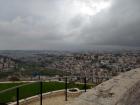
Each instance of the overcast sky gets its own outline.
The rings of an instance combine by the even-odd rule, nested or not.
[[[97,46],[107,46],[122,47],[120,46],[127,47],[140,47],[140,0],[0,0],[0,50],[9,49],[41,49],[52,50],[85,49],[91,49]]]

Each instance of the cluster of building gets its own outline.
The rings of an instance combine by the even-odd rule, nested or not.
[[[109,79],[113,77],[111,76],[115,76],[121,73],[121,72],[125,72],[130,70],[136,68],[140,67],[140,58],[139,53],[97,53],[99,54],[91,53],[79,53],[75,54],[71,54],[63,56],[59,56],[51,65],[48,65],[52,68],[53,68],[65,71],[68,73],[66,75],[81,77],[87,76],[87,80],[94,82],[101,82]]]
[[[14,60],[8,57],[0,56],[0,72],[4,72],[8,71],[12,69],[16,66],[16,64]]]
[[[18,70],[19,74],[23,73],[24,75],[25,76],[28,71],[26,71],[31,69],[31,68],[27,68],[26,64],[33,64],[32,68],[33,68],[34,71],[34,65],[37,65],[42,68],[46,68],[56,70],[60,70],[62,74],[62,70],[63,72],[64,73],[60,76],[54,77],[56,78],[54,79],[59,78],[58,80],[62,77],[67,76],[71,77],[75,80],[80,80],[80,78],[82,78],[86,77],[87,81],[92,82],[100,83],[109,79],[113,77],[114,76],[121,74],[120,73],[128,71],[132,69],[139,68],[140,66],[140,53],[138,52],[132,51],[134,52],[123,51],[125,52],[104,52],[98,53],[94,52],[78,52],[76,53],[68,52],[60,54],[58,53],[52,54],[45,53],[33,54],[33,56],[22,57],[16,60],[22,61],[24,66],[19,67],[20,70]],[[8,57],[0,56],[0,72],[5,71],[11,70],[13,67],[13,69],[17,67],[16,65],[18,65],[13,59]],[[39,73],[42,70],[38,70]],[[25,73],[22,72],[25,71]]]

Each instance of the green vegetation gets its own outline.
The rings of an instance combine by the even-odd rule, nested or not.
[[[34,74],[32,73],[37,73],[41,75],[50,76],[60,75],[61,76],[67,73],[64,72],[59,70],[54,69],[50,69],[42,68],[41,67],[37,69],[26,69],[25,71],[21,71],[21,73],[22,75],[31,76]]]
[[[19,93],[20,99],[26,98],[32,96],[39,94],[40,88],[40,84],[38,83],[34,83],[32,84],[26,85],[19,88]],[[65,88],[65,83],[61,82],[43,82],[43,93],[51,91],[60,90]],[[1,102],[3,103],[12,102],[10,101],[15,101],[16,99],[16,89],[3,93],[0,94],[0,104]],[[22,83],[4,83],[6,84],[2,83],[4,84],[0,84],[0,90],[2,90],[13,87],[19,85],[24,84]],[[69,85],[68,83],[68,88],[75,88],[84,89],[84,85],[82,84],[78,84],[70,83]],[[92,85],[87,85],[87,89],[91,88],[92,87],[94,86]]]
[[[20,72],[23,76],[27,75],[25,76],[32,76],[33,72],[34,74],[35,72],[40,74],[41,75],[51,76],[60,75],[60,76],[66,74],[66,72],[60,70],[54,69],[52,69],[48,68],[50,69],[41,66],[37,64],[31,63],[27,64],[21,63],[19,63],[16,69],[17,73],[19,70]],[[22,70],[23,69],[25,70]]]
[[[13,75],[15,71],[11,69],[11,70],[4,72],[0,72],[0,79],[4,79],[8,77],[9,75]]]
[[[58,75],[62,76],[67,73],[59,70],[53,69],[42,69],[40,72],[41,75],[53,76]]]
[[[53,76],[57,75],[62,76],[66,74],[67,73],[61,70],[53,69],[52,69],[40,66],[39,64],[33,63],[25,63],[19,62],[15,68],[9,69],[9,70],[4,72],[0,72],[0,79],[7,79],[8,75],[9,76],[15,75],[19,77],[20,80],[20,76],[21,76],[25,77],[23,76],[29,77],[33,76],[34,73],[37,73],[38,75]]]
[[[24,84],[22,83],[0,83],[0,91],[3,90],[13,87]]]

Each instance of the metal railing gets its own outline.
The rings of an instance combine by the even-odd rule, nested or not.
[[[36,88],[37,91],[38,89],[38,92],[35,92],[37,93],[33,95],[39,95],[40,97],[39,102],[40,100],[40,105],[43,105],[43,100],[42,102],[43,98],[43,93],[44,93],[43,89],[46,88],[48,88],[43,85],[44,81],[38,81],[36,82],[28,83],[13,87],[12,88],[0,91],[0,95],[3,94],[8,94],[12,95],[13,94],[14,99],[10,99],[9,101],[12,101],[10,100],[15,101],[16,101],[16,105],[19,105],[20,101],[18,100],[23,99],[28,97],[32,97],[31,96],[28,92],[27,96],[20,96],[21,94],[22,88],[26,87],[24,86],[35,85]],[[63,88],[65,92],[64,91],[65,95],[65,101],[68,101],[68,90],[69,86],[68,88],[69,82],[67,77],[63,78],[65,79],[64,82],[64,88]],[[83,78],[84,84],[83,82],[84,92],[88,91],[87,90],[87,81],[86,77]],[[3,104],[4,105],[4,104],[5,103],[5,105],[6,105],[7,102],[2,102],[4,103]],[[7,92],[13,92],[11,94]],[[0,99],[0,103],[2,103],[1,101]],[[36,85],[34,84],[38,84]],[[9,95],[8,97],[10,97]],[[28,91],[29,93],[29,90]]]

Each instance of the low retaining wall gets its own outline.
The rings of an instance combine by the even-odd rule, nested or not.
[[[40,101],[40,95],[37,95],[27,98],[19,100],[20,105],[28,105],[28,104],[36,101]],[[43,99],[51,97],[62,96],[60,95],[65,95],[65,90],[57,90],[59,91],[55,91],[44,93],[42,94],[43,98],[42,96]],[[69,98],[70,97],[77,97],[78,96],[83,92],[79,90],[79,92],[75,93],[69,93],[67,94]],[[16,105],[16,102],[11,102],[13,103],[9,103],[8,105]]]
[[[81,91],[77,88],[73,88],[77,90],[76,92],[71,92],[70,90],[72,89],[68,89],[67,94],[68,92],[68,97],[76,97],[80,95],[83,91]]]
[[[40,95],[37,95],[27,98],[19,100],[20,105],[27,105],[29,103],[37,101],[40,101]],[[50,97],[50,96],[63,95],[64,94],[64,90],[57,90],[59,91],[54,91],[41,94],[43,95],[43,98]],[[14,103],[7,104],[10,105],[16,105],[16,102],[12,102]]]
[[[127,91],[118,102],[119,103],[115,103],[118,105],[124,105],[122,104],[127,105],[139,105],[140,103],[140,82],[139,80],[136,84],[129,89]]]
[[[67,105],[140,105],[140,68],[139,68],[137,69],[136,69],[129,71],[125,73],[120,74],[119,76],[115,77],[114,78],[107,81],[99,85],[93,89],[89,90],[90,91],[86,93],[81,95],[80,97],[73,102]]]

